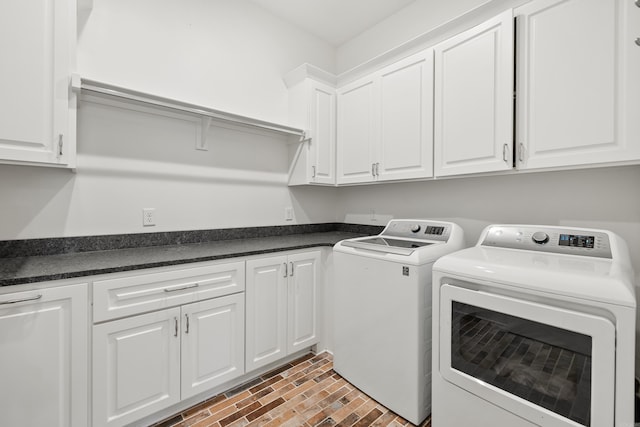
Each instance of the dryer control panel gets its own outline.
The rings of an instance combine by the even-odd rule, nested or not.
[[[606,232],[600,230],[569,228],[546,226],[493,225],[487,228],[481,239],[480,245],[485,246],[530,250],[544,252],[587,256],[612,259],[612,255],[609,236]]]

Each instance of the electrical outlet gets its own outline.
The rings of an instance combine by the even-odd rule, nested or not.
[[[291,221],[294,219],[294,215],[293,208],[291,207],[285,207],[285,220],[287,221]]]
[[[143,226],[154,226],[156,225],[155,218],[155,208],[143,208]]]

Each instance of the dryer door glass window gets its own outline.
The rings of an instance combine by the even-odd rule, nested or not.
[[[452,306],[451,341],[451,367],[585,426],[590,426],[592,339],[588,336],[541,323],[454,301]]]
[[[538,298],[536,302],[521,298],[493,293],[487,288],[480,290],[472,288],[477,285],[459,282],[440,285],[439,289],[438,320],[438,368],[444,379],[479,397],[538,425],[542,419],[545,426],[611,426],[614,420],[615,327],[609,319],[568,308],[558,307],[557,301]]]

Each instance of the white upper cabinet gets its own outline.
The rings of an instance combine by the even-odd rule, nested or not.
[[[516,10],[517,28],[517,138],[518,148],[517,165],[519,169],[558,167],[640,159],[639,115],[640,91],[640,47],[633,42],[640,35],[640,9],[630,0],[538,0]]]
[[[76,25],[76,0],[3,0],[0,6],[0,51],[3,57],[0,73],[0,149],[0,162],[70,167],[75,167],[75,95],[70,92],[70,77],[75,61]]]
[[[310,82],[311,99],[309,129],[311,138],[309,142],[309,159],[308,164],[311,170],[310,183],[333,185],[336,183],[335,167],[336,163],[335,157],[336,139],[336,94],[335,89],[327,85],[317,82]]]
[[[443,42],[435,47],[434,166],[436,176],[442,176],[508,170],[513,168],[513,74],[514,60],[512,11],[508,10],[494,18]]]
[[[432,176],[433,70],[433,51],[428,49],[385,68],[371,75],[343,87],[338,91],[338,184],[344,184],[380,181],[427,178]]]
[[[379,180],[394,180],[433,177],[433,51],[430,49],[385,68],[379,73],[380,101],[380,136],[376,162],[376,175]]]
[[[293,163],[290,175],[289,185],[304,185],[308,184],[327,185],[336,185],[336,91],[334,87],[310,78],[306,78],[289,88],[290,110],[290,115],[297,125],[308,131],[307,137],[308,141],[301,146],[296,146],[292,161]]]
[[[369,182],[375,180],[375,159],[373,150],[379,136],[375,128],[378,105],[375,101],[378,90],[378,83],[372,75],[345,86],[338,91],[337,148],[337,163],[338,173],[337,180],[338,184]]]

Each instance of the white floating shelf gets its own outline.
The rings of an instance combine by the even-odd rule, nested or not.
[[[77,75],[73,75],[72,80],[72,89],[96,93],[116,97],[122,99],[152,105],[157,107],[166,108],[200,116],[203,118],[203,127],[207,124],[207,129],[211,120],[217,120],[238,125],[302,137],[304,137],[305,132],[301,129],[240,115],[181,101],[118,86],[102,82],[81,78]],[[201,149],[206,149],[203,142]]]

